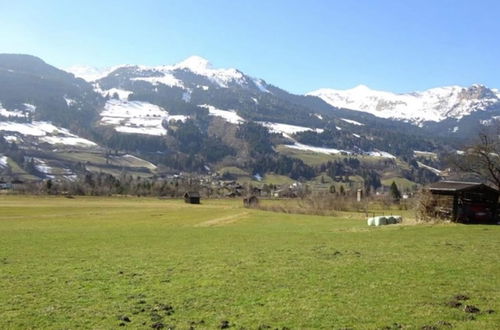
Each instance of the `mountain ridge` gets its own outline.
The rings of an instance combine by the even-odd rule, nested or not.
[[[332,106],[370,113],[376,116],[389,119],[401,120],[420,125],[427,121],[439,122],[449,118],[460,119],[477,111],[484,111],[490,107],[500,104],[500,93],[495,89],[491,89],[479,84],[475,84],[469,87],[456,86],[448,86],[432,88],[421,92],[395,93],[384,91],[373,90],[364,85],[360,85],[348,90],[339,90],[324,88],[305,94],[321,98]]]
[[[436,178],[418,163],[415,151],[441,153],[455,150],[459,144],[455,138],[440,137],[426,129],[407,123],[378,117],[372,114],[335,107],[316,96],[292,94],[259,78],[252,77],[236,69],[217,69],[201,57],[191,57],[177,64],[151,67],[142,65],[126,65],[118,66],[89,82],[51,66],[34,57],[0,57],[0,138],[0,153],[4,153],[33,175],[52,178],[57,171],[41,172],[49,168],[59,168],[62,176],[72,177],[90,172],[106,171],[120,176],[120,166],[141,176],[162,175],[183,172],[204,172],[228,168],[237,168],[252,177],[271,173],[288,176],[296,180],[309,180],[326,171],[336,177],[359,176],[375,182],[391,167],[390,175],[399,175],[419,182]],[[369,162],[360,167],[355,157],[375,159],[375,167]],[[128,166],[131,158],[127,154],[139,157],[135,167]],[[438,169],[439,163],[424,163]]]

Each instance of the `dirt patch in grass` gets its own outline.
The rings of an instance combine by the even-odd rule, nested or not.
[[[202,222],[194,226],[197,227],[204,227],[217,226],[221,226],[236,222],[236,221],[240,220],[247,215],[248,215],[248,212],[244,212],[233,215],[226,216],[224,217],[220,217]]]

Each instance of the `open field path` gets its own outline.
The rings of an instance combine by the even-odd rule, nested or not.
[[[240,213],[223,217],[220,217],[208,220],[195,225],[195,227],[201,227],[218,226],[225,225],[236,222],[236,221],[240,220],[245,217],[250,213],[247,212],[244,212]]]

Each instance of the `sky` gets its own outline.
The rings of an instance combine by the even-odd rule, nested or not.
[[[77,65],[103,67],[125,64],[159,65],[176,63],[192,55],[202,56],[219,68],[234,68],[294,93],[304,93],[321,88],[347,89],[363,84],[375,89],[401,93],[441,86],[456,85],[466,86],[476,83],[500,89],[500,1],[496,0],[378,0],[337,1],[333,0],[190,0],[94,1],[25,0],[21,1],[0,0],[0,53],[23,53],[38,56],[48,63],[61,68]]]

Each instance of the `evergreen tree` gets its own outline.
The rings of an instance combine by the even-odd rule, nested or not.
[[[395,182],[396,181],[393,181],[390,187],[390,196],[392,197],[393,201],[398,202],[401,198],[401,194]]]

